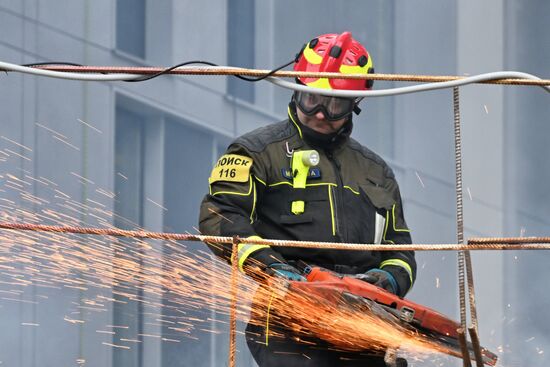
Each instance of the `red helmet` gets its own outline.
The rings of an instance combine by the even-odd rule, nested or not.
[[[363,74],[374,73],[374,69],[372,60],[366,49],[357,41],[352,36],[350,32],[345,32],[341,34],[325,34],[313,39],[306,45],[303,48],[297,56],[294,67],[294,71],[320,72],[338,72],[344,74]],[[315,88],[328,89],[359,90],[368,90],[372,88],[373,80],[348,79],[308,78],[300,77],[297,79],[304,84]]]

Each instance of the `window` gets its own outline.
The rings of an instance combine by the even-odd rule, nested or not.
[[[114,208],[115,214],[114,225],[119,228],[132,230],[143,224],[143,184],[144,118],[138,114],[120,106],[116,107],[115,146],[115,192],[116,196]],[[131,294],[139,300],[142,296],[141,289],[132,284],[127,286],[123,280],[117,279],[118,286],[113,287],[114,298],[120,302],[113,302],[113,325],[123,325],[128,327],[118,329],[113,339],[114,344],[127,345],[120,339],[141,340],[143,321],[143,308],[142,303],[131,300],[126,295],[120,297],[119,293]],[[113,348],[113,365],[124,367],[142,366],[142,342],[133,344],[130,350]],[[117,239],[118,244],[125,248],[133,248],[131,239]],[[124,251],[118,251],[114,253],[115,260],[124,258]]]
[[[227,57],[229,66],[253,68],[255,64],[255,49],[254,45],[255,39],[255,0],[229,0],[227,3],[228,8],[227,17],[228,52]],[[228,80],[227,93],[242,100],[252,103],[254,102],[254,84],[231,76]]]
[[[146,55],[146,31],[145,27],[146,21],[145,15],[146,4],[146,0],[117,0],[116,5],[116,48],[131,55],[144,59]]]
[[[126,229],[134,229],[138,226],[151,230],[162,230],[167,232],[194,233],[198,220],[200,205],[203,197],[208,191],[208,178],[214,162],[226,149],[229,139],[153,108],[148,107],[124,97],[120,96],[117,100],[115,138],[115,226]],[[219,345],[227,345],[227,335],[216,335],[200,330],[200,325],[192,331],[192,338],[180,331],[175,331],[173,323],[158,323],[153,320],[160,318],[177,322],[191,317],[204,318],[204,314],[180,305],[176,294],[159,285],[158,302],[164,304],[159,315],[152,317],[147,306],[130,298],[150,300],[151,294],[144,294],[134,282],[127,284],[117,278],[118,286],[113,289],[116,299],[122,301],[113,303],[113,325],[123,325],[129,327],[118,329],[113,338],[113,344],[130,346],[131,350],[113,348],[113,366],[143,366],[152,360],[164,366],[187,365],[204,365],[204,359],[209,357],[210,365],[217,365],[226,360],[226,354],[220,351]],[[203,243],[189,242],[180,244],[186,247],[186,257],[199,252],[210,253]],[[114,255],[123,261],[131,249],[135,251],[136,247],[131,240],[117,240],[122,249]],[[172,247],[159,244],[158,249],[166,260],[175,258]],[[141,336],[145,334],[161,335],[168,340],[181,340],[181,342],[165,342]],[[225,317],[211,313],[209,317],[213,320]],[[136,340],[140,342],[130,343],[121,339]],[[147,267],[146,263],[140,263],[139,267]],[[178,251],[177,256],[183,255]]]

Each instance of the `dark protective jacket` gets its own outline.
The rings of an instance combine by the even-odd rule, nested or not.
[[[399,190],[393,172],[379,156],[350,137],[351,127],[339,135],[334,143],[324,150],[312,145],[303,132],[306,128],[299,122],[291,103],[288,120],[257,129],[240,137],[232,143],[213,169],[209,182],[210,189],[202,203],[199,224],[201,233],[207,235],[251,237],[255,236],[271,239],[358,243],[411,243],[410,232],[405,223]],[[299,260],[347,274],[363,273],[372,268],[381,268],[394,274],[400,289],[398,293],[402,296],[410,289],[416,276],[416,264],[413,251],[363,251],[257,246],[246,246],[239,249],[239,257],[248,257],[266,265],[275,262],[290,262]],[[291,165],[292,152],[316,148],[320,156],[320,164],[310,169],[305,189],[294,189]],[[217,255],[229,260],[231,247],[210,246]],[[291,211],[292,201],[303,200],[306,208],[302,214],[296,215]]]

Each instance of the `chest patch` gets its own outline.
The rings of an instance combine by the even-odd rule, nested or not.
[[[250,171],[253,161],[250,157],[232,154],[226,154],[219,158],[211,173],[209,180],[209,183],[213,183],[217,181],[244,182],[249,181]]]
[[[321,171],[319,168],[313,167],[309,169],[308,175],[308,179],[320,179],[321,177]],[[291,168],[282,168],[281,171],[283,177],[292,181],[293,177]]]

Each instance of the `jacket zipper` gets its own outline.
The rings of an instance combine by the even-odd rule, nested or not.
[[[344,223],[339,220],[340,213],[344,213],[343,208],[343,180],[341,174],[340,168],[340,164],[335,159],[332,152],[328,151],[327,150],[326,154],[334,169],[337,182],[337,188],[332,187],[334,195],[333,194],[334,208],[334,217],[336,229],[336,237],[342,240],[346,239],[345,232]]]

